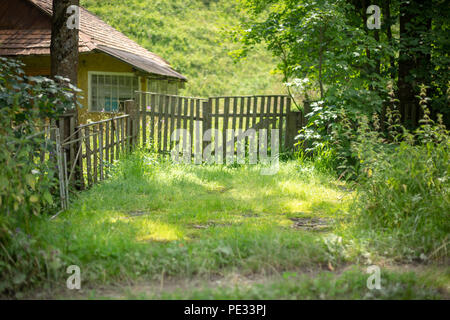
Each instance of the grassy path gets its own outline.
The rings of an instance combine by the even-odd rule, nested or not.
[[[385,280],[389,286],[401,283],[403,289],[372,293],[366,287],[366,275],[363,266],[351,265],[355,261],[346,257],[333,246],[334,233],[350,216],[349,207],[353,194],[341,183],[308,169],[300,170],[294,162],[283,163],[278,174],[271,176],[261,176],[258,167],[192,166],[178,166],[158,160],[152,155],[136,154],[116,166],[109,180],[82,194],[69,211],[51,223],[38,226],[41,234],[61,252],[64,263],[80,265],[83,289],[75,293],[61,287],[64,281],[55,276],[55,281],[61,289],[52,291],[50,297],[79,298],[224,298],[300,299],[307,298],[394,298],[439,297],[439,289],[448,285],[449,272],[437,273],[440,281],[419,281],[415,274],[386,270]],[[48,291],[42,290],[36,297],[49,297]]]

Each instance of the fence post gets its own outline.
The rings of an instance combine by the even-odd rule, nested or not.
[[[75,140],[77,137],[76,135],[78,122],[76,109],[71,111],[68,111],[59,118],[57,122],[57,125],[60,131],[60,136],[61,144],[67,143],[71,140]],[[69,171],[74,167],[73,178],[69,181],[70,186],[80,191],[81,187],[79,182],[82,177],[81,170],[78,164],[75,162],[78,149],[82,142],[78,141],[79,142],[68,144],[61,150],[65,156],[67,160],[67,166]]]
[[[292,111],[289,106],[286,111],[287,112],[286,123],[285,149],[288,150],[294,148],[295,142],[295,138],[303,125],[303,113],[300,111]]]
[[[125,113],[129,115],[130,116],[129,127],[128,131],[130,136],[130,151],[133,149],[134,145],[138,143],[139,135],[139,111],[137,106],[134,100],[129,100],[125,101]]]
[[[75,170],[74,174],[76,183],[76,189],[79,190],[84,190],[85,188],[84,178],[83,165],[83,134],[81,129],[75,129],[76,135],[75,134],[75,139],[77,139],[75,146],[76,153],[78,154],[77,164],[75,166]]]
[[[211,122],[212,116],[211,117],[212,109],[212,100],[208,98],[208,101],[204,101],[202,104],[203,114],[203,133],[202,137],[204,137],[206,132],[207,131],[211,129],[212,125],[212,120]],[[205,149],[209,142],[207,141],[203,141],[202,151],[202,155]],[[200,137],[196,137],[196,139],[200,139]]]

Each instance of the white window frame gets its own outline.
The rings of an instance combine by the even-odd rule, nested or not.
[[[91,76],[94,75],[108,75],[127,76],[131,76],[135,77],[137,75],[136,74],[129,72],[112,72],[92,71],[88,71],[88,111],[91,112],[99,112],[101,113],[103,111],[93,110],[92,109],[92,81]],[[141,78],[142,77],[138,76],[138,90],[142,92],[142,85]]]

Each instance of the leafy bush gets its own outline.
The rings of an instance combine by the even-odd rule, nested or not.
[[[32,239],[27,236],[30,232],[31,217],[54,209],[55,203],[52,194],[56,188],[57,182],[55,175],[57,169],[52,157],[46,161],[40,161],[40,151],[50,151],[54,147],[51,141],[45,139],[42,127],[48,121],[57,117],[74,105],[74,91],[79,91],[60,77],[56,81],[41,77],[29,77],[25,75],[20,62],[0,57],[0,146],[0,214],[0,271],[2,278],[0,285],[0,292],[11,291],[34,282],[37,274],[41,277],[49,274],[50,262],[57,254],[52,255],[36,239]]]
[[[298,155],[299,159],[302,163],[312,161],[317,169],[323,171],[336,173],[340,176],[345,176],[347,179],[353,176],[357,167],[357,163],[356,158],[350,149],[351,142],[355,135],[355,122],[358,112],[350,113],[343,108],[328,104],[322,101],[312,103],[312,112],[306,115],[308,119],[308,123],[304,128],[299,131],[299,135],[296,137],[298,144],[302,146]]]
[[[371,128],[367,117],[362,117],[352,149],[357,155],[361,169],[358,179],[359,187],[359,195],[357,204],[360,213],[358,217],[359,225],[372,232],[372,236],[379,234],[389,235],[394,240],[390,245],[395,247],[395,243],[402,247],[401,255],[406,255],[412,258],[432,256],[433,257],[446,256],[450,229],[450,144],[449,133],[443,124],[441,118],[436,122],[431,120],[426,105],[425,88],[422,88],[422,106],[424,114],[420,127],[411,133],[399,125],[391,126],[398,134],[391,133],[394,139],[391,143],[381,132]]]
[[[2,147],[0,151],[0,202],[2,213],[12,217],[23,217],[32,213],[38,214],[45,204],[52,204],[51,192],[56,182],[54,178],[55,164],[51,161],[39,162],[40,151],[52,151],[52,142],[46,140],[42,130],[46,121],[56,118],[68,108],[73,108],[74,103],[74,87],[64,85],[64,79],[60,78],[58,83],[50,79],[39,77],[27,77],[21,68],[22,63],[0,57],[0,140]]]
[[[300,133],[298,137],[303,147],[299,154],[300,162],[312,161],[317,169],[336,172],[340,176],[352,181],[357,186],[358,194],[356,205],[357,218],[356,233],[363,233],[376,244],[384,243],[386,248],[394,250],[393,254],[414,259],[421,256],[443,257],[447,255],[448,237],[450,230],[449,216],[450,208],[450,160],[449,156],[450,146],[449,134],[440,115],[437,121],[432,121],[427,104],[426,87],[422,85],[420,99],[423,112],[423,117],[418,128],[412,133],[401,124],[400,113],[396,108],[394,98],[387,107],[384,126],[376,113],[370,116],[322,102],[312,104],[312,112],[308,115],[309,123]]]

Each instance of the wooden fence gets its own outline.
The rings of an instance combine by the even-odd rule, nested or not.
[[[67,184],[73,189],[83,190],[106,178],[111,164],[123,154],[129,152],[136,146],[150,146],[162,153],[168,153],[176,146],[188,147],[194,156],[201,155],[205,147],[204,137],[207,130],[212,129],[213,135],[209,141],[214,142],[220,157],[225,160],[226,145],[237,139],[239,130],[255,129],[255,131],[263,129],[278,129],[278,137],[281,147],[285,150],[292,148],[294,144],[294,137],[305,122],[302,112],[291,110],[291,98],[284,95],[272,95],[196,98],[146,92],[137,92],[135,100],[125,101],[125,115],[96,122],[75,126],[75,115],[68,114],[60,118],[55,124],[61,133],[61,146],[67,169]],[[232,136],[227,129],[233,129]],[[176,129],[182,130],[173,134]]]
[[[260,130],[265,129],[270,133],[271,129],[278,129],[280,146],[285,150],[291,149],[294,144],[294,138],[298,131],[305,123],[305,118],[301,112],[291,110],[291,97],[283,95],[235,96],[200,98],[185,97],[146,92],[137,92],[136,102],[138,111],[141,138],[139,142],[145,145],[149,142],[158,151],[164,153],[170,152],[176,146],[190,147],[192,156],[202,152],[204,143],[198,143],[203,140],[204,134],[207,130],[212,129],[211,141],[215,142],[217,150],[222,150],[222,160],[225,156],[226,146],[237,139],[239,130],[244,131],[250,129]],[[171,136],[178,129],[182,129],[181,133]],[[229,130],[234,130],[232,136]],[[215,135],[220,132],[219,136]]]
[[[166,153],[171,151],[176,142],[171,139],[172,132],[177,129],[185,129],[185,134],[180,137],[183,144],[189,144],[195,148],[196,137],[201,136],[202,130],[202,122],[204,118],[202,107],[207,99],[160,94],[141,92],[137,92],[136,106],[139,119],[137,120],[140,126],[139,134],[140,136],[139,142],[145,145],[149,142],[161,153]],[[189,142],[187,133],[189,133]]]
[[[124,115],[96,122],[81,125],[76,127],[71,127],[70,132],[64,131],[64,124],[72,122],[62,118],[57,123],[61,132],[65,132],[64,138],[61,139],[61,147],[67,160],[67,180],[69,185],[73,188],[80,190],[87,188],[100,181],[105,179],[110,165],[114,160],[118,160],[121,155],[130,151],[137,142],[138,133],[137,124],[132,117],[132,111],[131,114]],[[127,107],[134,103],[127,102]],[[70,115],[65,118],[71,118]]]

